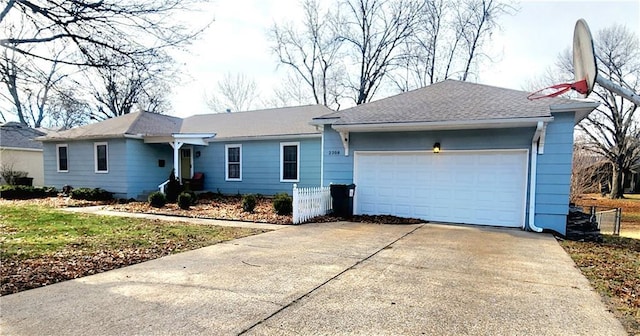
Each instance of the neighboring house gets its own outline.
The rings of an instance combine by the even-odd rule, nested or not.
[[[41,142],[32,139],[45,135],[45,133],[16,122],[9,122],[0,125],[0,170],[10,169],[14,171],[23,171],[28,173],[28,177],[33,178],[33,185],[40,186],[44,185],[43,160],[43,147]],[[6,181],[2,180],[1,183],[6,185]]]
[[[304,186],[316,186],[320,184],[321,131],[318,127],[310,125],[312,118],[332,112],[324,106],[313,105],[244,112],[198,115],[182,119],[175,117],[144,112],[131,113],[123,116],[41,137],[44,147],[45,184],[60,188],[65,185],[76,187],[99,187],[114,193],[119,198],[143,198],[165,181],[174,167],[179,178],[191,178],[195,172],[204,172],[204,189],[229,194],[259,193],[269,195],[281,192],[291,192],[294,183]]]
[[[421,218],[432,221],[528,228],[532,230],[549,229],[565,234],[568,211],[574,125],[597,107],[599,103],[553,98],[529,101],[525,92],[451,80],[447,80],[427,87],[315,118],[312,123],[323,127],[322,185],[337,183],[356,184],[354,211],[359,214],[390,214],[399,216]]]

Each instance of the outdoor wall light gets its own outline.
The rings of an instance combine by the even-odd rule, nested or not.
[[[441,148],[440,144],[441,143],[437,142],[435,144],[434,142],[433,148],[433,152],[435,153],[439,153]]]
[[[196,151],[195,155],[196,157],[200,157],[201,156],[201,152],[200,151]]]

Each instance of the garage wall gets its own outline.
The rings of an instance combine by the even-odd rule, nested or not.
[[[325,186],[331,183],[353,183],[353,151],[380,150],[398,151],[403,150],[431,150],[435,142],[440,142],[443,151],[450,150],[512,149],[529,149],[535,128],[505,129],[464,130],[450,131],[435,131],[360,133],[350,133],[349,157],[344,155],[344,150],[339,133],[327,125],[324,131],[323,167],[324,171],[323,182]]]
[[[536,201],[536,211],[535,220],[536,226],[557,231],[562,234],[566,234],[566,217],[568,211],[573,144],[574,112],[553,114],[555,120],[547,125],[544,153],[537,156]]]

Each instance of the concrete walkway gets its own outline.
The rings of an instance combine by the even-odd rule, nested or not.
[[[341,222],[295,226],[183,253],[96,275],[7,296],[0,298],[0,334],[5,335],[115,335],[132,334],[155,335],[341,335],[346,334],[371,335],[626,335],[621,325],[606,308],[567,255],[551,236],[516,230],[430,224],[414,225],[379,225]]]

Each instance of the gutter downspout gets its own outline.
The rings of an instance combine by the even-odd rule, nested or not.
[[[531,230],[539,233],[543,231],[543,229],[539,227],[535,226],[535,212],[536,190],[537,161],[538,149],[538,140],[539,140],[544,127],[544,122],[540,121],[537,123],[537,127],[532,140],[531,153],[530,185],[529,206],[529,221],[528,225]]]

